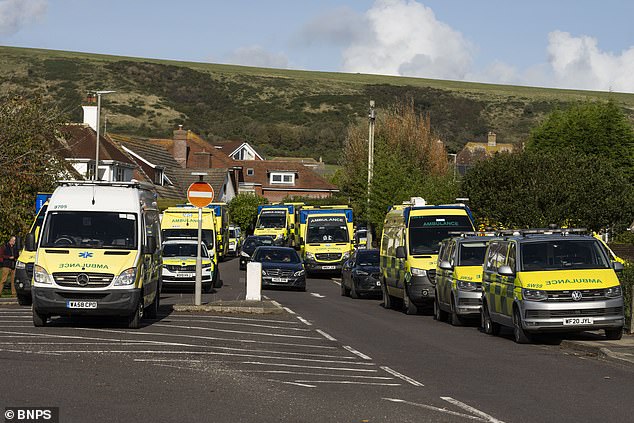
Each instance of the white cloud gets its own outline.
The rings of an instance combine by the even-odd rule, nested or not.
[[[10,35],[16,33],[24,26],[36,21],[41,18],[46,14],[48,4],[48,0],[0,0],[0,35]]]
[[[366,30],[364,37],[356,37],[343,52],[343,71],[354,72],[453,79],[463,79],[471,67],[473,46],[457,31],[437,19],[431,9],[413,0],[377,0],[365,14]]]
[[[366,22],[363,16],[346,6],[330,10],[316,17],[304,25],[300,30],[293,41],[293,43],[305,47],[310,47],[317,44],[322,44],[340,46],[346,46],[353,42],[357,42],[363,38],[366,31]]]
[[[258,45],[252,45],[254,46],[242,47],[237,49],[228,56],[225,60],[229,63],[248,66],[275,68],[288,68],[288,57],[283,53],[274,53],[270,52]]]

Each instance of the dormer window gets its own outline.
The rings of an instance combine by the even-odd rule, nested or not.
[[[293,185],[295,180],[295,173],[291,172],[271,172],[270,177],[270,184],[286,184]]]

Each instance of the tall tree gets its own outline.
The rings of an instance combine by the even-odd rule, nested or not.
[[[48,107],[43,103],[41,98],[31,98],[13,97],[0,100],[0,240],[4,240],[10,235],[24,235],[28,230],[34,216],[35,197],[38,192],[51,192],[58,175],[64,172],[64,164],[56,152],[57,145],[56,138],[61,136],[58,131],[59,126],[63,121],[63,117],[57,109]]]
[[[253,232],[253,228],[257,217],[257,209],[259,205],[266,204],[268,201],[263,197],[258,196],[254,194],[242,193],[234,197],[228,204],[231,222],[241,227],[242,231],[248,234]]]

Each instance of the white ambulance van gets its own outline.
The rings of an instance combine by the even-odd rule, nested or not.
[[[161,288],[161,238],[159,216],[155,194],[151,186],[135,182],[65,181],[59,183],[49,202],[38,243],[33,275],[33,322],[35,326],[45,326],[50,316],[100,315],[126,317],[129,328],[138,328],[143,317],[156,318]],[[27,244],[35,245],[35,238],[27,235]]]

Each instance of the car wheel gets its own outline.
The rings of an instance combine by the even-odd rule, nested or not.
[[[433,307],[434,313],[434,318],[435,320],[443,322],[447,320],[447,312],[446,312],[440,308],[439,302],[437,296],[435,296]]]
[[[359,295],[356,289],[356,282],[353,280],[351,280],[350,297],[354,299],[358,299],[359,297]]]
[[[605,335],[608,340],[619,340],[622,338],[623,332],[623,328],[621,327],[617,327],[619,328],[608,328],[604,329]]]
[[[382,295],[383,297],[383,302],[384,308],[388,309],[392,309],[393,307],[394,301],[392,297],[389,294],[387,290],[386,283],[384,280],[381,284]]]
[[[457,313],[457,310],[455,302],[455,299],[452,295],[451,302],[451,324],[454,326],[462,326],[463,322],[461,318]]]
[[[212,283],[202,284],[202,289],[204,293],[210,293],[212,290],[214,286],[214,284]]]
[[[513,314],[514,335],[514,339],[516,343],[521,344],[526,344],[531,342],[531,338],[530,334],[525,331],[522,326],[521,316],[519,310],[515,307]]]
[[[22,306],[27,306],[31,305],[32,301],[32,299],[30,295],[22,295],[18,294],[17,297],[18,304]]]
[[[129,317],[128,322],[128,328],[133,329],[137,329],[140,327],[142,318],[143,318],[144,312],[143,299],[142,301],[142,296],[137,305],[137,308],[133,314]]]
[[[497,323],[492,321],[486,303],[483,303],[481,310],[481,325],[483,330],[485,334],[497,336],[500,331],[500,325]]]
[[[32,310],[33,316],[33,323],[35,327],[42,327],[46,326],[48,318],[49,317],[45,314],[39,313],[34,309]]]
[[[404,288],[403,305],[403,310],[405,314],[409,315],[413,315],[418,314],[418,310],[417,306],[413,303],[409,297],[408,291],[406,287]]]

